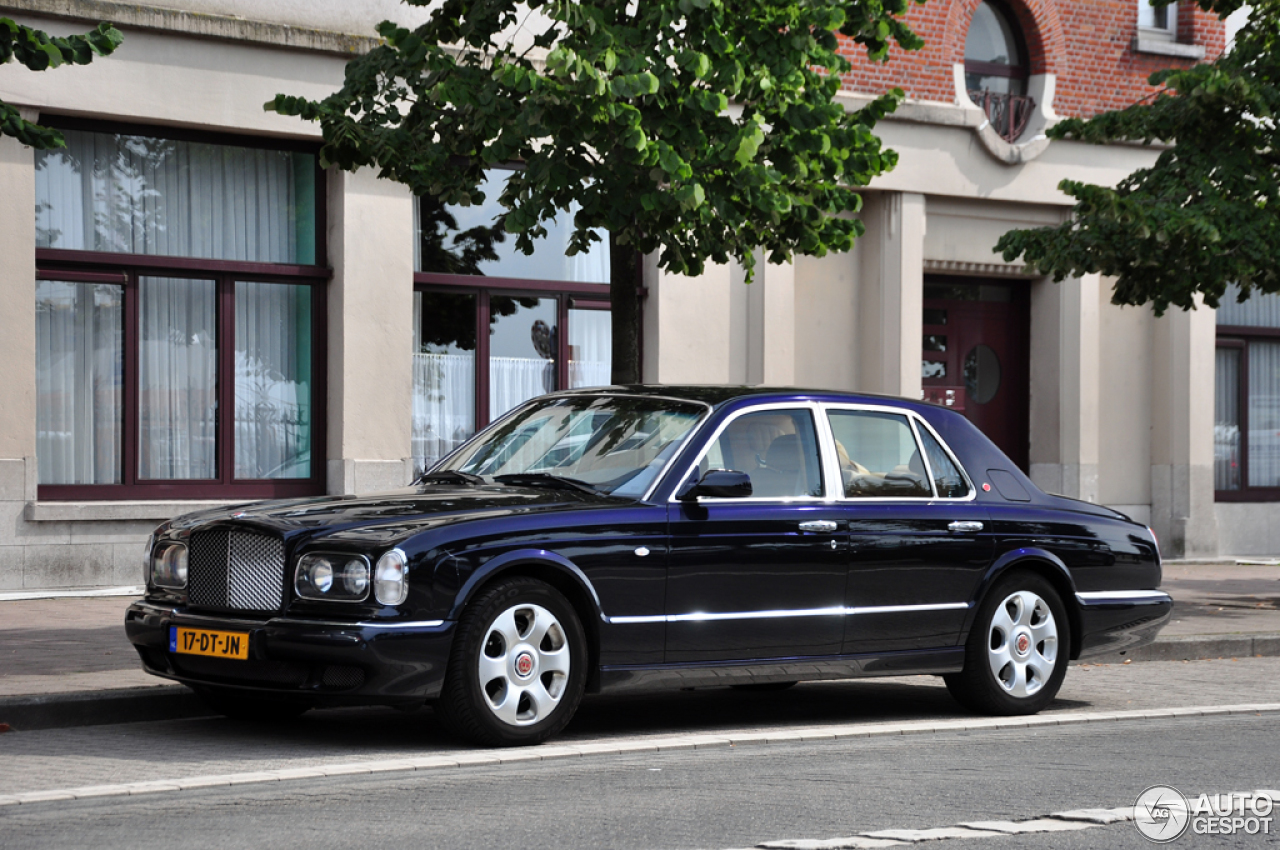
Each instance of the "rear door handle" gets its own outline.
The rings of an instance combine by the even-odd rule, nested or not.
[[[953,521],[948,526],[949,531],[957,533],[971,533],[983,531],[983,523],[979,521]]]
[[[837,522],[826,520],[816,520],[812,521],[801,522],[799,526],[801,531],[810,532],[833,532],[837,530]]]

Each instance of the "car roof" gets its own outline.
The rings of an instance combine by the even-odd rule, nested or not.
[[[741,400],[765,401],[769,399],[823,401],[837,403],[891,404],[919,411],[927,408],[940,409],[935,405],[928,405],[921,401],[886,395],[847,392],[827,389],[734,385],[665,384],[659,385],[638,384],[585,388],[556,392],[555,396],[590,396],[602,393],[657,397],[694,401],[717,407]]]

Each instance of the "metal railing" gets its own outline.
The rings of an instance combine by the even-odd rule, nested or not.
[[[1023,133],[1035,107],[1034,99],[1025,95],[1005,94],[984,90],[970,90],[968,93],[972,101],[983,109],[992,126],[1003,139],[1011,143],[1015,142]]]

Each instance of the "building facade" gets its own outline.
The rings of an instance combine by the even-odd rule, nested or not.
[[[389,0],[352,4],[263,0],[187,0],[140,5],[94,0],[0,0],[0,14],[60,35],[109,19],[126,34],[120,51],[87,67],[32,73],[12,65],[0,69],[0,98],[65,133],[69,147],[50,154],[0,140],[0,363],[0,590],[138,584],[141,545],[156,522],[201,506],[260,498],[370,492],[395,487],[512,405],[548,389],[605,383],[609,373],[608,254],[564,257],[564,233],[553,227],[533,257],[520,256],[492,225],[492,207],[446,208],[369,174],[320,169],[316,127],[261,110],[279,92],[320,98],[340,84],[345,63],[384,17],[413,25],[425,13]],[[1149,309],[1112,307],[1109,281],[1090,276],[1055,284],[991,253],[1008,228],[1062,222],[1070,207],[1056,185],[1065,178],[1110,184],[1154,160],[1150,148],[1049,142],[1042,131],[1061,115],[1088,115],[1147,96],[1149,71],[1220,53],[1224,27],[1185,2],[1157,11],[1141,0],[931,0],[909,19],[929,46],[876,66],[857,57],[842,97],[851,110],[890,86],[904,87],[909,101],[879,129],[901,163],[866,192],[865,235],[851,253],[762,266],[750,287],[738,266],[714,267],[698,278],[669,276],[647,263],[642,357],[645,381],[800,385],[923,397],[964,410],[1046,489],[1114,506],[1152,525],[1170,555],[1274,553],[1280,546],[1266,537],[1280,492],[1269,489],[1268,372],[1274,323],[1263,303],[1224,318],[1207,309],[1155,318]]]

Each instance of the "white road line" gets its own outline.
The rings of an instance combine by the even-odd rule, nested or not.
[[[545,761],[602,755],[641,754],[753,744],[788,743],[824,740],[843,740],[904,735],[1087,724],[1171,718],[1280,713],[1280,702],[1106,712],[1070,712],[1024,717],[910,721],[898,723],[848,724],[791,729],[598,741],[575,744],[553,744],[521,749],[461,751],[438,755],[333,764],[231,774],[198,776],[0,795],[0,806],[142,794],[222,786],[235,786],[358,774],[423,771],[472,766],[493,766],[532,761]],[[1076,821],[1102,816],[1096,813],[1119,810],[1087,810],[1052,816]]]

